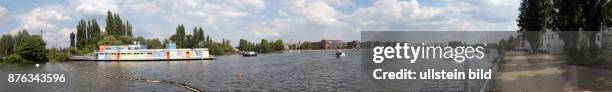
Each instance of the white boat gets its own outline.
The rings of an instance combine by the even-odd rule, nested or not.
[[[158,61],[181,60],[206,60],[214,59],[216,58],[209,54],[209,50],[206,48],[182,49],[176,49],[176,44],[167,44],[165,49],[147,49],[146,45],[135,44],[133,45],[103,45],[99,46],[99,49],[95,58],[93,61]]]
[[[345,53],[343,51],[339,50],[336,52],[336,57],[344,57],[345,55]]]
[[[243,52],[242,55],[246,57],[255,56],[257,56],[257,53],[252,51],[247,51],[249,52]]]

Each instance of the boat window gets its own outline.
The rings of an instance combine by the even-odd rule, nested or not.
[[[146,53],[150,55],[153,53]]]

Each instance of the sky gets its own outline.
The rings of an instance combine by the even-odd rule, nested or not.
[[[517,29],[516,22],[520,0],[0,0],[0,34],[13,34],[20,30],[26,29],[32,34],[43,34],[43,38],[47,43],[47,47],[67,47],[69,43],[69,34],[76,31],[76,25],[79,20],[85,20],[96,19],[104,31],[107,10],[119,14],[122,19],[130,22],[134,28],[134,36],[141,36],[145,38],[156,38],[165,39],[175,33],[175,28],[182,23],[187,27],[186,32],[190,34],[194,27],[202,27],[206,35],[210,35],[214,40],[229,39],[234,45],[242,38],[257,42],[262,39],[281,39],[285,42],[312,41],[319,41],[323,39],[352,41],[350,40],[360,40],[360,31],[512,31]]]

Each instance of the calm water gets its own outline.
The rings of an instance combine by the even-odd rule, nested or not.
[[[255,57],[243,57],[239,55],[234,55],[218,56],[216,60],[180,61],[153,61],[131,62],[73,62],[53,63],[43,64],[37,68],[32,65],[17,66],[13,65],[9,66],[5,65],[0,68],[2,83],[0,90],[19,91],[77,91],[81,92],[86,91],[102,91],[106,92],[123,91],[190,91],[186,89],[175,85],[159,83],[152,83],[137,81],[110,78],[84,73],[76,71],[90,72],[122,77],[144,78],[158,80],[172,81],[186,84],[205,91],[262,91],[266,92],[273,91],[347,91],[351,92],[356,91],[415,90],[423,90],[423,88],[433,88],[445,90],[462,90],[464,86],[456,86],[465,83],[460,80],[443,81],[427,80],[422,80],[420,84],[416,85],[415,81],[407,81],[402,84],[400,89],[394,88],[387,88],[393,86],[386,86],[384,82],[377,82],[370,79],[371,71],[363,67],[361,60],[361,53],[358,51],[346,51],[346,57],[338,58],[334,57],[335,51],[292,51],[288,52],[271,54],[261,54]],[[68,77],[66,83],[11,83],[5,86],[7,73],[42,73],[40,72],[63,73]],[[447,67],[448,65],[436,63],[425,63],[422,65],[414,65],[412,66],[431,67]],[[469,67],[488,67],[490,62],[480,62],[481,63]],[[473,90],[481,86],[484,81],[477,81],[469,85],[475,85]],[[460,65],[449,65],[452,66],[462,66]]]

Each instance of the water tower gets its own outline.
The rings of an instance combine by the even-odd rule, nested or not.
[[[71,31],[70,38],[70,47],[75,47],[75,34],[72,32]]]

